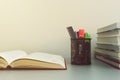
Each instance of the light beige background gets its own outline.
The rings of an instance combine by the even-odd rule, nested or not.
[[[97,28],[102,27],[115,22],[119,22],[120,20],[120,9],[119,11],[120,5],[120,0],[0,0],[0,51],[12,50],[17,49],[21,49],[27,51],[28,53],[36,51],[46,52],[59,54],[63,53],[66,54],[70,54],[70,40],[66,27],[71,26],[76,30],[79,30],[79,28],[84,28],[87,32],[91,34],[92,38],[92,45],[91,43],[92,49],[92,53],[95,46]]]

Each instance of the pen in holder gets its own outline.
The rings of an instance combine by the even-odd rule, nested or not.
[[[71,64],[82,65],[87,65],[91,64],[91,39],[89,38],[84,38],[72,39],[71,37]]]

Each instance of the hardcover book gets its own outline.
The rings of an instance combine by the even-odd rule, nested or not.
[[[116,45],[106,44],[97,44],[97,48],[103,49],[111,51],[120,52],[120,45]]]
[[[116,36],[120,35],[120,29],[115,29],[117,30],[112,30],[100,33],[97,33],[97,36],[101,37],[105,37]]]
[[[97,33],[105,32],[108,31],[113,30],[120,29],[120,23],[118,22],[111,24],[107,26],[97,29]]]
[[[58,55],[51,54],[47,53],[37,52],[29,54],[28,54],[25,52],[21,50],[13,50],[15,51],[11,51],[1,52],[0,55],[0,69],[44,69],[59,70],[63,70],[67,69],[66,66],[65,60],[62,56]]]
[[[103,54],[100,54],[96,52],[95,55],[104,57],[105,58],[109,60],[120,64],[120,57],[115,57]]]
[[[97,37],[97,43],[98,43],[101,44],[99,43],[104,44],[109,44],[116,45],[120,45],[120,35],[116,36],[111,36],[101,37]]]
[[[112,58],[107,57],[103,55],[97,55],[100,53],[96,54],[98,53],[95,53],[95,58],[110,65],[116,68],[120,69],[120,59],[118,60],[111,57]]]
[[[120,52],[116,52],[108,50],[97,48],[96,47],[94,51],[100,54],[102,54],[114,57],[120,57]]]

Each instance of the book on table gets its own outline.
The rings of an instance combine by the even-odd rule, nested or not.
[[[120,57],[112,57],[104,54],[100,54],[96,52],[95,53],[95,58],[103,62],[105,62],[105,63],[110,65],[116,68],[120,69]]]
[[[19,50],[12,50],[14,51],[10,51],[0,52],[0,69],[46,69],[50,70],[48,69],[55,70],[65,70],[67,69],[66,65],[66,61],[65,60],[62,56],[58,55],[56,55],[48,53],[36,52],[29,54],[28,55],[25,51]]]

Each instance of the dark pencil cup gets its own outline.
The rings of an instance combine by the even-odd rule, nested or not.
[[[91,64],[91,39],[89,38],[82,38],[78,39],[71,39],[71,64],[80,65],[87,65]]]

